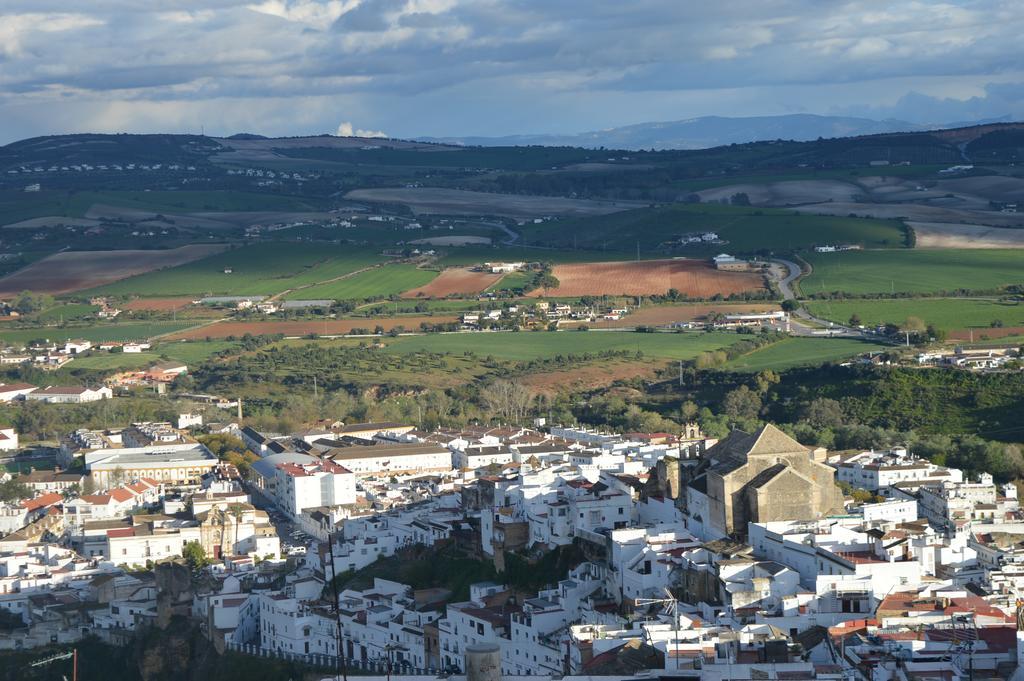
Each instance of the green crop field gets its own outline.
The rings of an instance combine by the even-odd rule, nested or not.
[[[387,351],[396,353],[431,352],[458,354],[471,351],[481,356],[492,356],[498,359],[519,361],[573,354],[596,353],[607,350],[641,351],[648,357],[670,360],[691,359],[701,352],[718,349],[743,339],[735,333],[656,333],[559,331],[555,332],[516,332],[457,334],[442,334],[403,337],[388,342]]]
[[[89,317],[93,317],[100,307],[87,304],[72,303],[68,304],[55,305],[39,313],[32,315],[31,319],[40,323],[63,322]]]
[[[816,316],[845,324],[853,315],[857,315],[863,325],[874,326],[887,323],[901,324],[909,317],[918,317],[926,323],[946,331],[970,328],[989,328],[993,321],[1000,320],[1003,326],[1024,326],[1024,303],[991,299],[931,298],[914,299],[814,301],[806,306]]]
[[[76,358],[66,367],[70,369],[84,369],[118,371],[125,371],[143,369],[159,361],[160,356],[151,352],[137,353],[107,352],[103,351]]]
[[[156,296],[191,295],[271,295],[296,287],[316,283],[347,274],[383,261],[385,257],[370,250],[337,245],[285,242],[265,242],[242,247],[190,263],[133,277],[91,290],[89,294]]]
[[[45,338],[55,342],[62,342],[70,338],[80,338],[94,342],[115,341],[142,341],[156,336],[179,331],[194,325],[188,322],[142,322],[138,323],[107,324],[79,327],[42,327],[13,329],[9,327],[0,327],[0,340],[15,344],[23,344],[32,340]]]
[[[884,349],[883,345],[855,339],[833,338],[795,337],[785,339],[766,347],[759,349],[728,362],[724,368],[737,371],[753,372],[769,369],[778,371],[798,366],[816,365],[827,362],[844,360],[862,353]]]
[[[565,248],[574,246],[628,251],[639,243],[641,251],[653,249],[666,242],[677,242],[680,235],[714,230],[726,244],[710,245],[695,244],[679,247],[679,254],[710,255],[724,250],[734,254],[764,251],[782,252],[827,243],[854,243],[869,248],[903,248],[906,234],[898,221],[842,217],[830,217],[803,215],[780,209],[725,206],[712,204],[674,205],[625,211],[602,216],[524,225],[521,229],[525,243],[541,243]]]
[[[503,291],[523,288],[534,278],[531,274],[524,272],[511,272],[502,277],[499,281],[487,289],[489,291]]]
[[[931,293],[961,290],[987,291],[997,289],[1006,285],[1024,283],[1024,251],[1020,250],[937,250],[857,251],[821,254],[817,253],[808,254],[806,258],[813,268],[812,274],[799,282],[804,295],[825,292],[841,291],[852,294],[894,293]]]
[[[836,180],[857,183],[864,176],[878,176],[912,178],[937,177],[936,173],[948,165],[915,165],[903,166],[894,165],[890,166],[874,167],[868,170],[840,168],[779,171],[775,170],[758,173],[731,175],[723,175],[714,177],[679,181],[672,186],[697,191],[718,187],[742,184],[764,184],[791,181],[826,180]]]
[[[202,212],[213,211],[310,211],[320,209],[315,201],[304,197],[227,190],[223,191],[83,191],[79,192],[45,191],[29,195],[19,192],[0,192],[0,225],[46,216],[83,217],[95,203],[160,213]]]
[[[636,250],[628,251],[608,249],[573,250],[569,249],[565,250],[519,247],[490,247],[469,246],[465,247],[441,247],[442,255],[437,261],[438,265],[444,267],[466,266],[489,261],[499,261],[512,262],[516,261],[564,263],[627,260],[636,259]],[[645,259],[665,258],[664,253],[650,251],[646,252],[642,251],[640,256]]]
[[[437,271],[420,269],[410,264],[390,264],[382,267],[371,269],[347,278],[299,290],[290,294],[285,298],[298,299],[316,299],[359,300],[377,296],[388,296],[427,284],[438,275]]]
[[[238,343],[230,341],[170,341],[158,344],[153,348],[153,352],[161,356],[165,355],[170,358],[184,362],[191,367],[208,360],[214,354],[220,351],[234,349],[239,347]]]

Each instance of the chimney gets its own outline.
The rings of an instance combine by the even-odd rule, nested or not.
[[[482,643],[481,644],[469,645],[465,648],[466,681],[502,681],[501,666],[501,651],[498,643]]]
[[[243,418],[242,398],[238,396],[237,401],[237,417],[240,422]]]

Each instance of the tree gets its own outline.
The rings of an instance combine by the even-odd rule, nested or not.
[[[16,478],[0,483],[0,502],[16,502],[30,497],[34,494],[28,486],[18,482]]]
[[[795,300],[791,299],[787,299],[782,301],[781,305],[781,309],[786,312],[794,312],[799,307],[799,303]]]
[[[560,281],[550,272],[540,274],[536,281],[536,287],[543,289],[546,291],[553,289],[557,289],[560,285]]]
[[[862,321],[858,314],[852,313],[848,321],[848,325],[852,327],[858,327],[862,325]]]
[[[193,571],[198,571],[207,566],[209,562],[204,549],[200,543],[196,542],[188,542],[183,546],[182,555],[186,562]]]
[[[684,402],[680,407],[680,415],[684,423],[691,423],[696,417],[699,412],[699,406],[694,402],[689,400]]]
[[[21,314],[29,314],[40,311],[53,304],[53,297],[46,294],[36,294],[29,291],[24,291],[16,297],[12,303],[12,307]]]
[[[801,419],[816,429],[827,429],[834,428],[843,424],[845,417],[842,406],[838,401],[828,398],[816,398],[803,407]]]
[[[515,423],[519,423],[526,417],[534,396],[530,390],[523,385],[515,381],[505,380],[497,380],[481,389],[480,396],[491,417],[497,417]]]
[[[726,415],[733,418],[741,418],[756,419],[763,405],[761,397],[747,386],[743,385],[727,393],[723,400],[723,410]]]
[[[244,453],[248,450],[243,441],[235,436],[224,434],[208,434],[198,436],[196,439],[210,450],[217,457],[222,460],[226,459],[229,452]]]
[[[779,383],[781,379],[777,373],[770,369],[766,369],[759,372],[755,377],[755,384],[759,393],[763,394],[767,392],[771,386]]]
[[[900,329],[905,333],[921,333],[926,331],[927,327],[925,323],[921,318],[914,316],[909,316],[904,322]]]
[[[751,203],[748,194],[744,192],[739,192],[734,194],[730,198],[730,203],[735,206],[747,206],[751,205]]]

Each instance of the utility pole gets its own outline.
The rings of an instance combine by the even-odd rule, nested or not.
[[[314,398],[318,398],[317,376],[314,373],[313,377],[314,387]]]

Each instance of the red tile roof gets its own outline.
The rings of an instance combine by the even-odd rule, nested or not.
[[[132,500],[135,496],[130,490],[123,488],[118,488],[110,491],[110,496],[119,502],[126,502]]]
[[[122,528],[120,529],[113,529],[107,530],[107,536],[110,538],[116,538],[131,537],[135,535],[135,528]]]
[[[22,501],[20,505],[30,511],[35,511],[58,503],[62,501],[62,495],[55,493],[48,493],[31,499]]]

